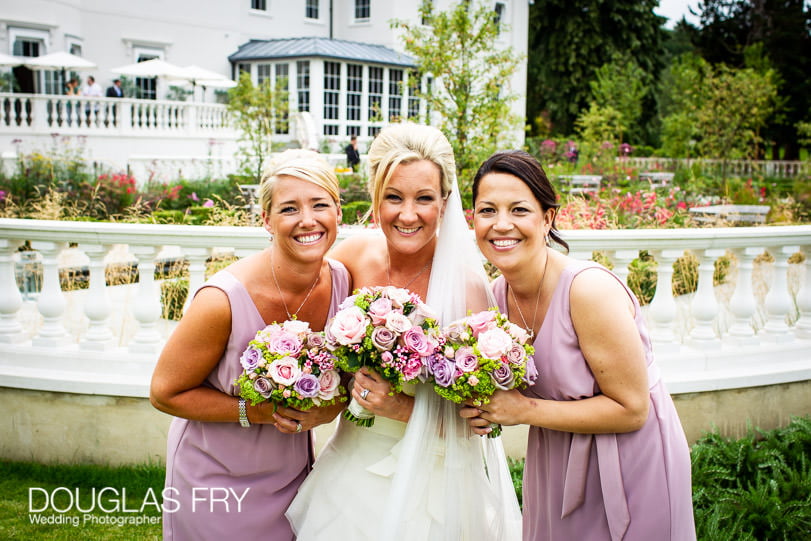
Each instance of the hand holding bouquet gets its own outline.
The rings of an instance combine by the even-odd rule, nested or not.
[[[535,382],[537,375],[536,367],[530,358],[535,350],[529,342],[529,334],[495,309],[473,314],[450,324],[443,330],[444,344],[441,354],[430,359],[427,369],[433,379],[435,391],[441,396],[456,403],[461,403],[471,400],[475,406],[489,402],[489,397],[497,390],[519,389]],[[496,425],[487,437],[495,437],[501,434],[501,427]]]
[[[403,384],[425,374],[425,366],[428,359],[434,356],[440,343],[439,329],[434,313],[416,295],[403,288],[389,287],[374,287],[357,290],[341,304],[341,309],[327,325],[326,336],[329,346],[338,360],[338,365],[343,371],[354,372],[365,366],[377,371],[390,385],[392,393],[401,392]],[[352,400],[343,415],[348,419],[362,426],[372,426],[374,422],[373,414]]]
[[[235,383],[239,390],[239,395],[255,405],[268,399],[278,405],[306,411],[312,407],[326,406],[346,401],[345,390],[340,384],[340,375],[335,365],[337,360],[326,347],[324,333],[311,331],[307,322],[296,320],[290,320],[280,324],[274,323],[259,331],[243,353],[240,362],[244,370]]]

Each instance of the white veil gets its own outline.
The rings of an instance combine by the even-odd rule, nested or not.
[[[458,406],[441,398],[426,384],[419,384],[416,392],[414,408],[403,438],[399,444],[397,469],[394,475],[381,538],[385,541],[420,539],[448,541],[489,541],[495,539],[509,541],[521,539],[521,516],[500,438],[485,438],[475,435],[458,413]],[[440,323],[444,325],[465,316],[469,305],[476,311],[495,304],[479,253],[465,219],[458,185],[455,181],[447,202],[435,252],[426,301],[438,314]],[[432,516],[430,532],[412,530],[415,524],[425,524],[425,507]]]

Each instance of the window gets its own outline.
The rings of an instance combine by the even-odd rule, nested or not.
[[[275,65],[275,82],[274,89],[278,91],[289,92],[289,64],[285,63],[279,63]],[[274,133],[279,134],[285,134],[289,133],[289,110],[286,108],[280,112],[274,120]]]
[[[71,43],[69,49],[69,53],[78,56],[82,56],[82,45],[79,43]]]
[[[352,136],[360,136],[360,132],[361,130],[360,126],[354,125],[349,125],[351,126],[347,126],[346,132],[347,131],[346,135],[351,137]]]
[[[268,85],[272,85],[271,76],[271,72],[272,64],[257,64],[256,67],[257,78],[256,81],[258,87],[267,82]]]
[[[324,62],[324,119],[338,120],[339,116],[339,105],[340,75],[341,67],[340,63],[334,62]],[[337,135],[337,127],[335,134],[327,133],[325,124],[325,135]]]
[[[298,111],[302,112],[306,111],[310,111],[310,65],[309,61],[297,61],[297,81],[298,103]]]
[[[362,80],[363,65],[347,64],[347,94],[346,117],[347,121],[359,121],[361,117]]]
[[[136,77],[135,84],[138,90],[136,92],[140,93],[140,99],[157,99],[156,86],[157,78],[146,78]],[[137,57],[137,62],[142,62],[156,58],[160,55],[144,53],[140,53]]]
[[[506,7],[504,3],[496,2],[494,9],[494,22],[497,28],[500,34],[502,30],[502,23],[504,19],[505,11]]]
[[[403,77],[403,70],[399,69],[391,69],[389,72],[389,122],[398,122],[401,116],[402,100],[402,95],[403,89],[402,85]]]
[[[377,67],[369,67],[368,95],[368,115],[369,121],[379,121],[383,119],[382,103],[383,99],[383,68]]]
[[[238,80],[242,73],[246,73],[250,76],[251,70],[251,65],[247,63],[238,63],[237,66],[237,78]]]
[[[324,124],[323,131],[324,135],[338,135],[339,131],[339,127],[336,125],[328,125]]]
[[[426,77],[426,95],[430,97],[432,93],[433,79],[432,77]],[[426,100],[425,121],[428,124],[430,124],[431,108],[431,104],[430,100]]]
[[[305,13],[305,17],[309,19],[319,19],[319,0],[306,0]]]
[[[251,0],[251,9],[256,10],[267,11],[267,1],[265,0]]]
[[[381,131],[381,127],[379,126],[369,126],[367,132],[369,137],[375,137]]]
[[[370,17],[370,0],[355,0],[355,17],[354,17],[356,21],[367,21]]]
[[[410,120],[419,118],[419,106],[420,76],[418,72],[410,71],[408,78],[408,105],[407,118]]]

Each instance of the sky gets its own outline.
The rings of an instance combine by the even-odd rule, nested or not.
[[[653,10],[654,12],[669,19],[665,26],[672,29],[678,21],[684,16],[686,17],[688,22],[697,25],[699,21],[698,17],[693,16],[688,10],[688,6],[696,10],[700,0],[660,0],[659,7]]]

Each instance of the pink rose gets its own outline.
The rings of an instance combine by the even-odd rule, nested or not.
[[[370,322],[359,307],[355,306],[351,306],[338,312],[334,317],[329,327],[330,333],[340,345],[345,345],[356,344],[361,342],[365,336],[367,326]]]
[[[257,333],[256,339],[261,341],[265,343],[269,343],[275,336],[279,334],[282,330],[281,326],[277,324],[272,324],[267,326],[263,329]]]
[[[381,297],[371,303],[368,309],[368,313],[374,325],[378,326],[383,324],[385,320],[385,316],[392,311],[392,301],[386,297]]]
[[[401,308],[411,300],[411,294],[407,289],[392,287],[394,286],[388,286],[383,288],[382,295],[391,299],[394,308]]]
[[[386,327],[399,335],[404,333],[412,327],[412,324],[410,320],[400,312],[393,311],[386,315],[385,322]]]
[[[492,327],[495,321],[495,312],[489,310],[476,313],[468,316],[466,320],[472,331],[474,337],[478,337],[478,335]]]
[[[402,369],[405,381],[410,381],[416,377],[421,373],[423,366],[423,362],[421,358],[416,356],[412,356],[405,364]]]
[[[475,387],[479,382],[478,378],[474,375],[470,375],[468,378],[467,382],[472,386]]]
[[[358,298],[358,294],[354,294],[354,295],[349,296],[343,300],[339,306],[339,310],[343,310],[352,306],[354,306],[355,302]]]
[[[512,346],[513,342],[509,334],[498,328],[494,328],[482,332],[478,337],[478,349],[484,357],[491,359],[500,359],[502,355],[506,354]]]
[[[402,335],[402,343],[411,351],[415,352],[421,356],[426,356],[433,352],[435,346],[432,343],[424,333],[421,327],[417,326],[411,328]]]
[[[463,372],[471,372],[477,369],[478,365],[478,360],[472,347],[465,346],[458,349],[455,354],[454,359],[456,366]]]
[[[272,362],[268,370],[268,374],[277,384],[287,386],[293,385],[302,373],[296,360],[290,357],[283,357]]]
[[[328,370],[321,373],[319,380],[320,389],[318,395],[318,397],[324,400],[331,400],[335,395],[340,383],[340,374],[335,370]]]
[[[511,322],[507,322],[507,330],[510,335],[520,344],[525,344],[529,338],[529,333],[523,328]]]
[[[288,320],[283,323],[282,328],[284,330],[299,337],[306,336],[310,331],[309,323],[305,321],[295,320]]]

